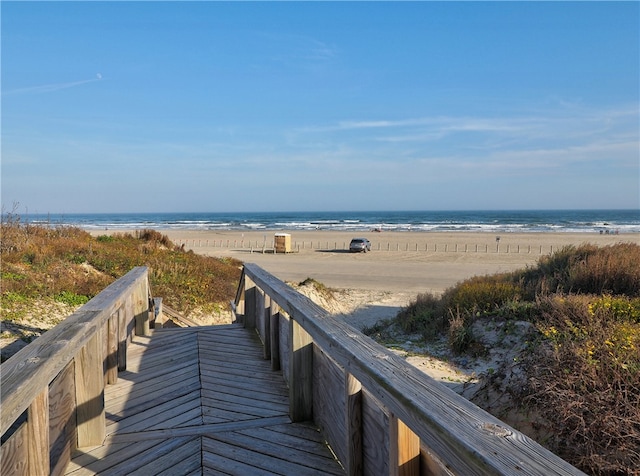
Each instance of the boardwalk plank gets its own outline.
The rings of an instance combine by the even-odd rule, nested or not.
[[[212,371],[204,365],[201,369],[202,382],[204,386],[209,385],[218,385],[217,382],[218,379],[223,382],[233,382],[237,385],[249,385],[262,388],[270,393],[277,393],[288,394],[288,388],[284,382],[281,373],[272,377],[264,378],[258,374],[253,376],[247,375],[242,372],[233,373],[226,370],[216,370]]]
[[[263,402],[258,403],[248,395],[246,397],[218,392],[202,390],[203,405],[205,401],[208,406],[218,406],[224,404],[226,408],[234,409],[234,411],[242,411],[242,408],[247,408],[246,412],[258,416],[273,416],[277,414],[288,414],[289,406],[285,403]]]
[[[201,363],[201,367],[205,375],[210,375],[213,377],[220,375],[249,379],[260,383],[264,383],[265,386],[274,384],[281,388],[287,388],[281,372],[273,372],[269,370],[270,373],[261,373],[267,370],[261,370],[261,372],[257,374],[256,369],[252,369],[245,365],[240,366],[228,365],[213,365],[206,361]]]
[[[271,392],[265,391],[264,387],[248,381],[246,386],[237,385],[235,381],[229,381],[221,379],[214,379],[215,385],[208,386],[205,392],[214,392],[217,396],[228,395],[242,397],[246,395],[251,395],[251,399],[255,402],[254,405],[259,405],[272,403],[277,404],[288,405],[288,394],[281,389],[278,393],[273,388]]]
[[[164,454],[160,451],[156,452],[157,456],[154,458],[147,458],[150,462],[130,472],[129,475],[138,475],[143,476],[165,474],[177,475],[187,471],[192,471],[201,466],[201,438],[196,437],[188,439],[185,439],[183,445],[170,449],[166,447],[162,449],[169,449]]]
[[[105,398],[109,399],[109,410],[112,415],[124,416],[128,413],[137,411],[140,407],[144,408],[148,406],[149,395],[154,394],[159,394],[168,399],[170,393],[177,395],[183,394],[200,389],[200,379],[196,368],[191,368],[183,374],[168,378],[166,382],[163,382],[158,379],[148,382],[142,382],[138,385],[132,386],[126,389],[120,389],[105,392]]]
[[[127,370],[119,373],[117,382],[105,388],[105,398],[107,421],[107,437],[103,445],[76,451],[66,473],[76,476],[88,474],[127,474],[192,475],[208,474],[263,475],[286,474],[306,475],[317,474],[344,474],[316,428],[308,424],[291,424],[289,417],[288,389],[280,371],[272,371],[269,361],[264,360],[260,342],[255,332],[236,325],[197,328],[159,329],[152,332],[151,336],[135,337],[130,347]]]
[[[157,425],[161,422],[168,420],[173,417],[194,408],[199,408],[200,404],[199,396],[189,394],[158,405],[153,405],[148,409],[117,421],[107,426],[107,432],[112,433],[118,431],[143,431]]]
[[[210,438],[203,438],[203,454],[212,453],[225,456],[236,461],[241,461],[271,474],[290,475],[314,475],[327,474],[327,467],[317,468],[306,466],[306,461],[301,460],[299,453],[285,451],[281,448],[277,449],[272,448],[278,445],[265,445],[259,440],[234,433],[229,433],[222,435],[216,435]]]
[[[197,447],[193,453],[184,456],[179,460],[174,453],[170,453],[165,456],[172,459],[175,464],[172,466],[167,466],[162,470],[152,473],[146,473],[149,474],[154,474],[154,476],[174,476],[179,475],[202,474],[201,438],[198,438],[191,441],[197,443]]]

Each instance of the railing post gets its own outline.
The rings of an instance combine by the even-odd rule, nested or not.
[[[45,475],[50,473],[50,452],[49,429],[49,407],[48,386],[45,386],[44,390],[33,400],[28,409],[27,423],[28,427],[28,449],[27,474],[36,475]]]
[[[239,284],[235,299],[232,303],[233,309],[234,318],[234,322],[244,324],[245,304],[245,283],[246,279],[244,267],[243,269],[240,278]]]
[[[118,371],[125,371],[127,367],[127,357],[128,335],[127,328],[128,330],[128,323],[127,314],[129,300],[127,299],[122,307],[117,311],[118,321],[118,330],[117,334],[118,344],[117,356],[118,362]]]
[[[414,433],[395,415],[391,414],[389,419],[390,427],[390,447],[389,452],[391,476],[420,476],[420,438]]]
[[[265,320],[265,298],[266,296],[263,290],[257,287],[255,295],[256,300],[255,305],[255,321],[254,326],[258,334],[264,343],[265,336],[263,335]]]
[[[102,350],[101,329],[97,331],[75,357],[76,416],[77,420],[77,437],[78,447],[82,447],[103,444],[106,432],[106,426],[104,396],[104,375]]]
[[[159,329],[163,327],[164,323],[164,316],[162,312],[162,298],[160,297],[153,298],[154,302],[154,306],[153,307],[155,315],[154,320],[155,325],[154,329]]]
[[[148,292],[145,286],[140,285],[133,293],[135,313],[135,331],[137,336],[146,336],[150,335],[149,309]]]
[[[117,383],[118,373],[118,329],[119,311],[115,311],[109,318],[106,325],[107,333],[106,344],[105,367],[106,365],[105,374],[105,383],[109,384],[113,384]]]
[[[296,322],[293,316],[290,316],[290,332],[291,352],[289,362],[290,371],[289,375],[290,417],[293,422],[298,422],[311,420],[313,415],[313,394],[312,390],[313,378],[313,342],[311,336],[305,331],[301,325]]]
[[[263,325],[261,331],[263,338],[263,356],[265,360],[271,360],[271,323],[270,325],[271,317],[271,297],[265,293],[264,296],[262,312],[264,317],[263,320]]]
[[[361,476],[363,473],[363,456],[362,413],[362,387],[360,382],[348,372],[345,372],[345,401],[346,405],[345,418],[346,418],[345,427],[347,428],[345,445],[347,454],[345,463],[346,469],[347,476]]]
[[[280,309],[278,305],[275,301],[271,300],[270,311],[271,316],[270,319],[270,332],[271,364],[272,370],[276,371],[281,369],[280,354],[280,315],[279,311]]]
[[[245,290],[244,295],[245,299],[244,310],[244,327],[247,328],[254,329],[256,325],[257,299],[256,295],[258,291],[255,285],[249,279],[245,277]]]

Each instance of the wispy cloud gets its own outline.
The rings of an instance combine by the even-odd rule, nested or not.
[[[469,146],[479,143],[485,143],[490,139],[502,139],[509,143],[516,141],[523,145],[527,142],[542,141],[559,141],[566,142],[582,140],[596,136],[603,138],[617,138],[623,135],[638,138],[637,128],[638,118],[637,110],[632,108],[622,108],[606,110],[575,110],[571,111],[551,110],[543,114],[525,115],[514,117],[450,116],[421,117],[396,120],[378,120],[340,121],[332,125],[296,129],[297,133],[304,136],[312,135],[339,138],[348,136],[340,133],[357,132],[359,136],[367,135],[369,140],[380,142],[428,142],[441,140],[457,134],[473,134],[474,138],[465,138],[465,143]]]
[[[350,164],[369,170],[389,164],[410,169],[420,176],[441,176],[445,174],[489,175],[493,177],[536,174],[545,175],[559,171],[571,175],[595,174],[604,166],[612,173],[625,174],[627,170],[637,170],[637,151],[640,143],[637,108],[629,107],[598,109],[577,108],[573,106],[510,116],[430,116],[402,119],[371,119],[338,121],[334,124],[297,129],[287,136],[291,149],[304,153],[324,154],[322,161],[333,160],[344,164],[334,166],[342,171]],[[335,155],[336,151],[348,150],[347,154]]]
[[[83,80],[60,83],[56,83],[15,89],[2,92],[2,96],[7,96],[23,94],[39,94],[52,92],[75,87],[94,82],[102,80],[102,76],[99,72],[94,78]]]

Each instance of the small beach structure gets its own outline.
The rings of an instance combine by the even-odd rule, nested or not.
[[[287,253],[291,252],[291,235],[287,233],[276,233],[274,236],[274,247],[275,253]]]

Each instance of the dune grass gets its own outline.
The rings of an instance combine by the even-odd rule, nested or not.
[[[206,257],[178,248],[165,236],[154,230],[142,230],[135,232],[94,237],[80,228],[65,226],[42,226],[23,223],[18,215],[8,214],[2,216],[0,228],[2,271],[1,270],[3,320],[17,319],[36,300],[51,300],[79,306],[94,296],[110,283],[136,266],[148,266],[150,270],[150,285],[154,296],[161,296],[168,305],[187,315],[195,311],[228,309],[230,300],[234,297],[240,274],[241,263],[235,260]]]
[[[640,473],[640,246],[629,242],[602,247],[587,245],[566,247],[539,260],[536,266],[512,273],[472,278],[446,290],[441,297],[425,294],[399,313],[395,323],[407,332],[421,332],[425,340],[446,334],[454,352],[482,355],[484,345],[480,336],[473,335],[474,322],[484,319],[508,322],[529,321],[535,330],[518,362],[518,369],[525,377],[517,388],[509,388],[513,403],[523,411],[536,415],[539,434],[545,434],[543,444],[566,460],[590,474],[611,475]]]

